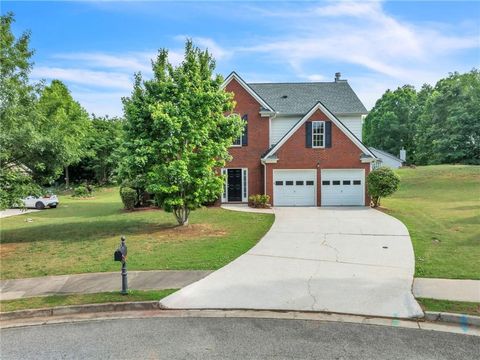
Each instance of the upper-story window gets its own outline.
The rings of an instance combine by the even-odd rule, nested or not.
[[[323,148],[325,145],[325,122],[323,121],[313,121],[312,124],[312,147],[315,148]]]
[[[232,142],[232,146],[242,146],[242,136],[237,137],[239,138],[234,139],[233,144]]]

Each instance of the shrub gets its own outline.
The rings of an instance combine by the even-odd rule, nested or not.
[[[259,208],[268,208],[269,206],[270,199],[269,195],[265,195],[258,194],[254,195],[250,195],[248,204],[250,207]]]
[[[400,178],[389,168],[385,167],[381,167],[369,173],[367,180],[367,188],[369,193],[371,197],[371,201],[372,207],[376,207],[380,205],[380,199],[391,195],[398,189],[400,182]]]
[[[74,188],[73,192],[72,197],[76,197],[83,198],[92,197],[93,189],[92,190],[91,186],[85,185],[80,185],[75,188]]]
[[[129,187],[121,187],[120,190],[120,195],[125,209],[129,210],[133,210],[134,209],[137,202],[137,191]]]

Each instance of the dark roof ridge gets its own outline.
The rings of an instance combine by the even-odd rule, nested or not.
[[[318,81],[298,82],[247,82],[248,85],[267,85],[272,84],[272,85],[301,84],[330,84],[341,83],[345,83],[349,82],[345,79],[340,80],[342,81]]]

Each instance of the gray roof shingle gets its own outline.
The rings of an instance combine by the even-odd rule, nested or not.
[[[364,114],[369,113],[346,80],[335,82],[320,82],[298,83],[249,83],[248,85],[277,112],[285,114],[304,114],[310,110],[318,101],[322,102],[332,113],[337,114],[359,113]]]

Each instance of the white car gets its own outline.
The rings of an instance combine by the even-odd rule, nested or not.
[[[48,207],[52,208],[56,208],[59,203],[58,197],[55,195],[48,195],[40,197],[33,196],[29,196],[23,199],[22,200],[26,208],[35,208],[40,210],[45,208]]]

